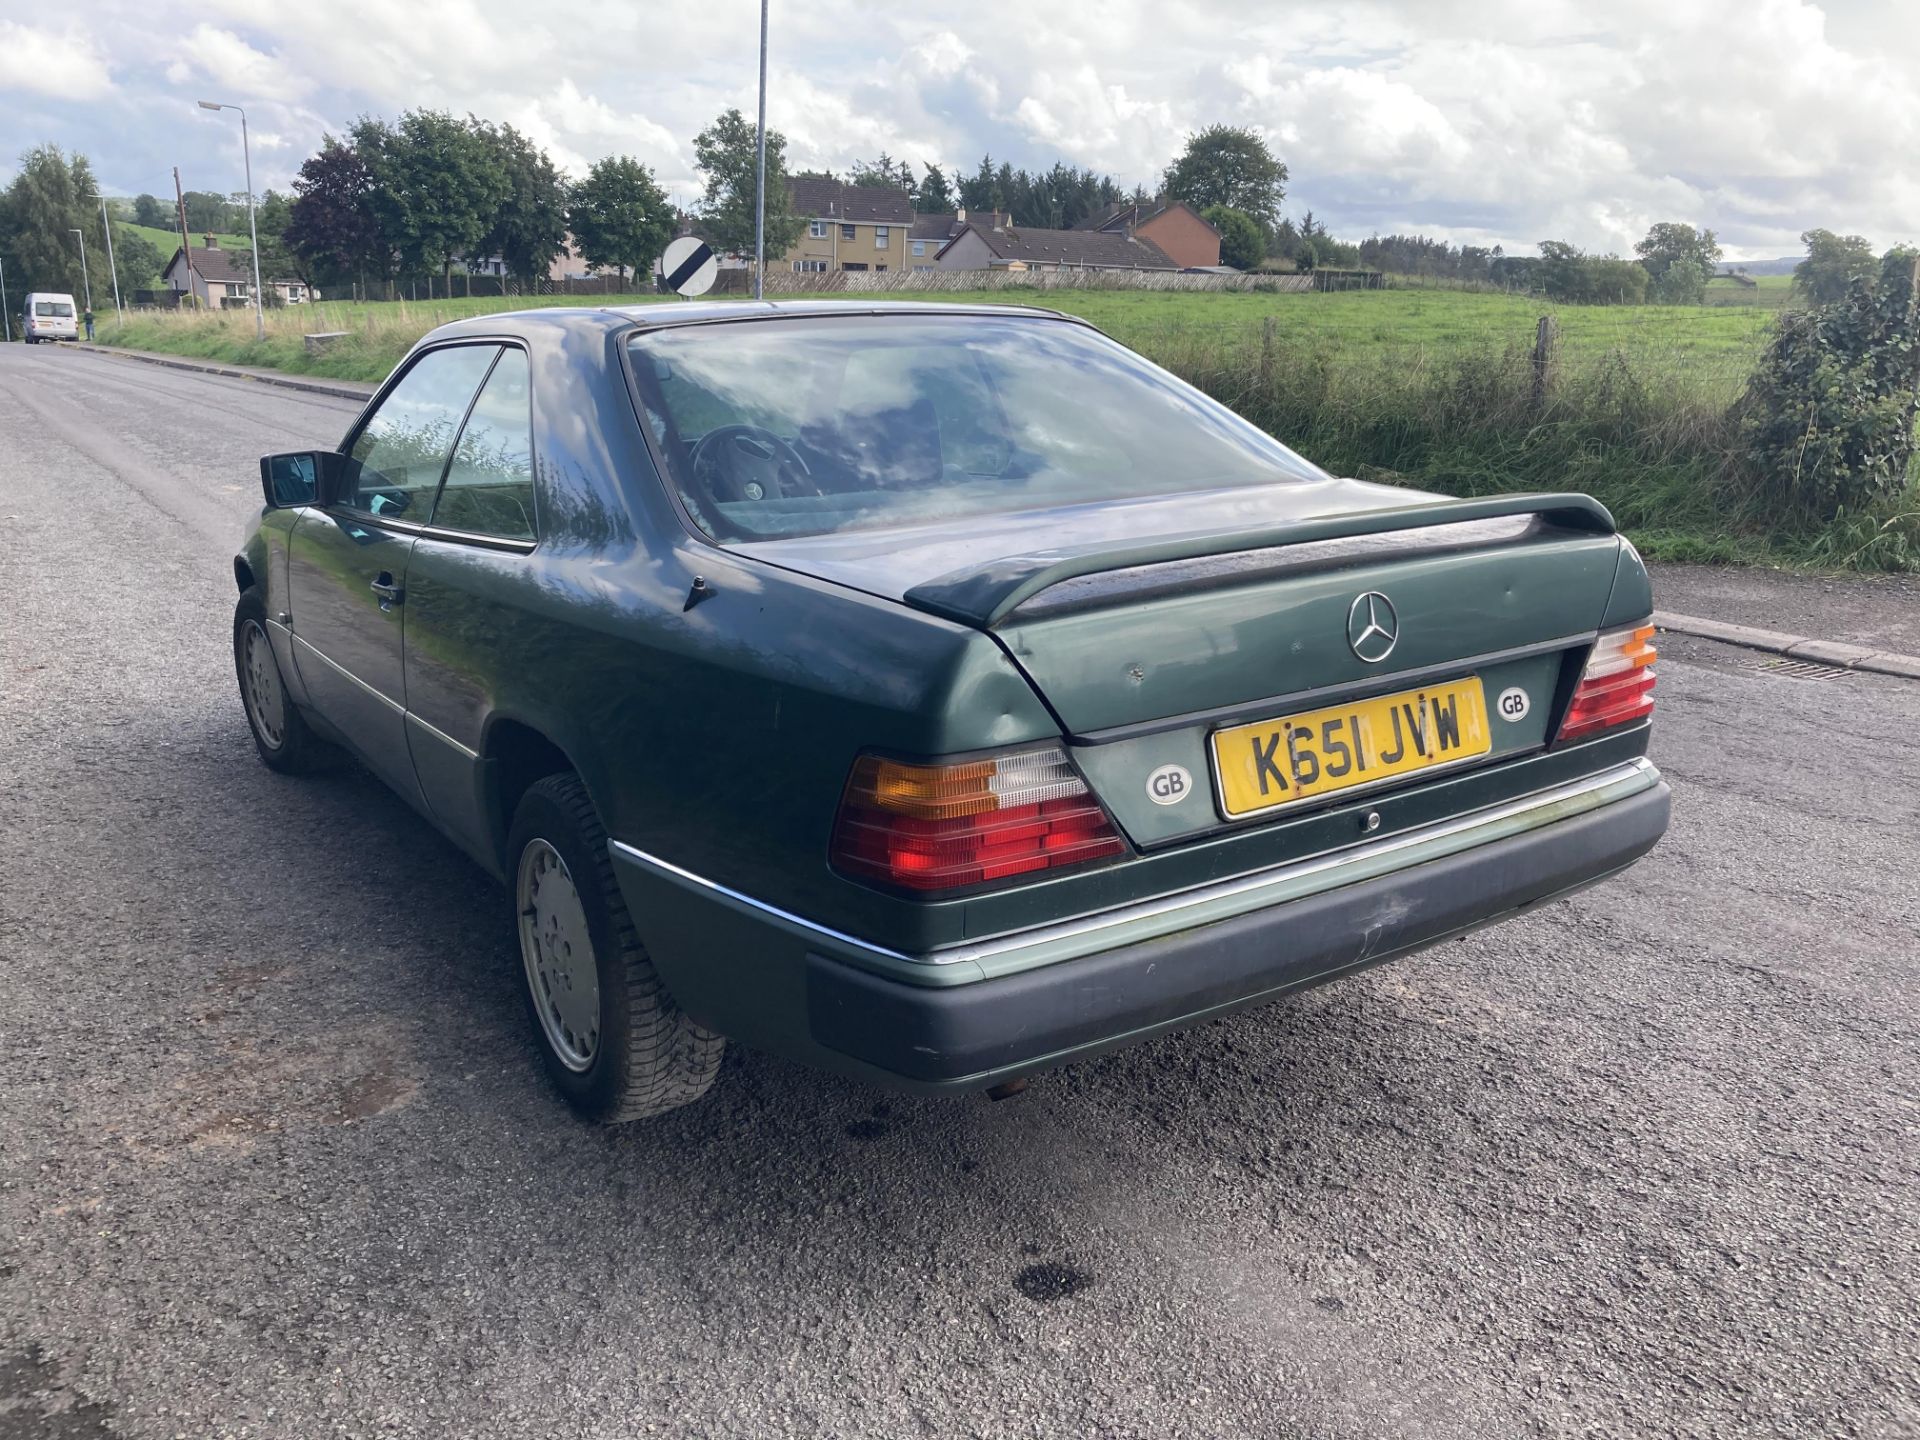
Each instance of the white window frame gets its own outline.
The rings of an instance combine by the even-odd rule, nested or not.
[[[827,238],[826,222],[816,219],[809,222],[809,238],[820,239]]]
[[[856,227],[852,224],[842,224],[841,229],[841,238],[843,242],[850,242],[856,240]]]
[[[917,258],[925,256],[927,241],[912,241],[912,255]]]
[[[890,236],[890,227],[885,225],[877,225],[875,229],[875,249],[888,249]]]

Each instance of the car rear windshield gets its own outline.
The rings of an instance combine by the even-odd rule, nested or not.
[[[1086,326],[1047,317],[956,315],[810,317],[698,324],[637,333],[630,342],[640,399],[674,486],[699,527],[716,540],[752,540],[908,525],[949,518],[1322,478],[1324,473],[1224,407]]]
[[[36,314],[44,316],[70,317],[75,313],[71,304],[52,302],[36,302]]]

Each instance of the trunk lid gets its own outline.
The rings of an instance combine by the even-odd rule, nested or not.
[[[1364,685],[1383,689],[1471,659],[1576,642],[1599,628],[1612,587],[1621,546],[1606,510],[1585,496],[1514,496],[1452,502],[1393,487],[1332,480],[960,521],[905,529],[741,544],[740,552],[906,603],[995,634],[1073,737],[1111,739],[1186,717],[1226,723],[1238,710],[1304,694]],[[1348,628],[1377,615],[1393,629],[1390,647],[1377,634],[1356,653]],[[1355,603],[1371,593],[1375,609],[1355,621]]]

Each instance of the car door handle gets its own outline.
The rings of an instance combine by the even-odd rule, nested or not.
[[[380,608],[387,609],[404,601],[404,588],[394,582],[392,575],[388,572],[382,572],[372,581],[370,587],[375,594],[380,597]]]

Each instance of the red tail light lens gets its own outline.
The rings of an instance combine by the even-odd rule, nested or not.
[[[1058,746],[993,758],[948,764],[918,764],[865,755],[856,762],[842,802],[831,846],[832,860],[843,873],[921,892],[954,890],[1111,857],[1124,852],[1124,842]]]
[[[1652,667],[1658,654],[1651,642],[1656,630],[1651,624],[1600,634],[1556,737],[1561,743],[1582,738],[1647,717],[1654,709],[1655,672]]]

